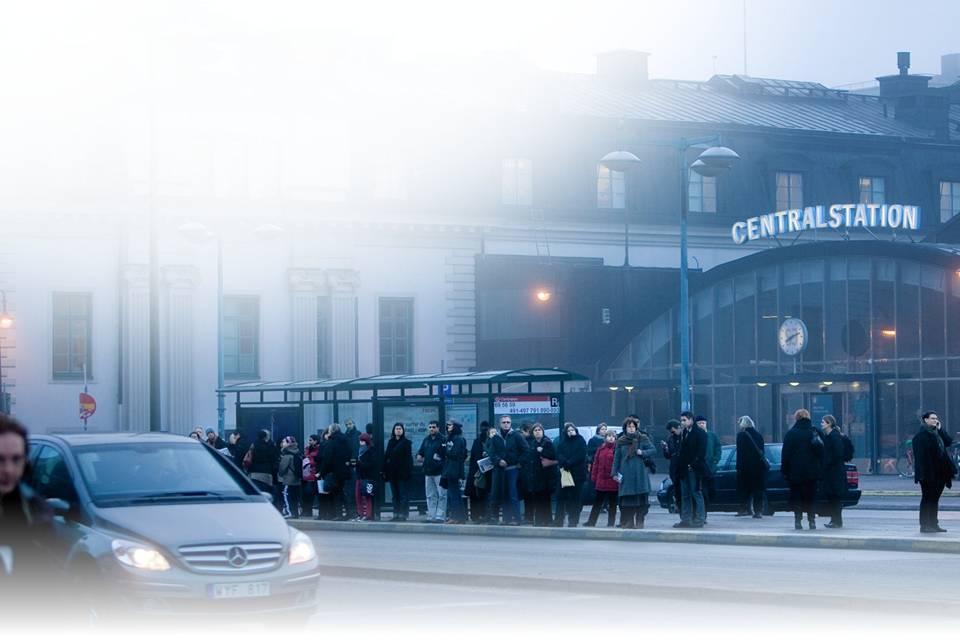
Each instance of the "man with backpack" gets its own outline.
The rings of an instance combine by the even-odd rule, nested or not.
[[[822,486],[824,495],[828,503],[829,514],[831,521],[825,524],[825,528],[842,528],[843,524],[842,511],[842,502],[847,490],[846,465],[848,450],[852,451],[852,443],[849,438],[842,434],[835,418],[831,415],[825,415],[821,422],[821,428],[824,434],[823,441],[824,445]],[[852,460],[852,452],[848,453]]]

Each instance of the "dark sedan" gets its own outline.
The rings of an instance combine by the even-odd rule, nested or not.
[[[724,446],[714,482],[716,491],[715,498],[710,503],[710,512],[735,512],[740,510],[741,503],[737,493],[736,474],[736,446]],[[765,454],[771,466],[767,474],[767,503],[765,514],[770,515],[778,511],[789,511],[789,488],[780,471],[782,443],[765,444]],[[844,507],[855,506],[861,497],[859,486],[859,474],[855,465],[848,463],[846,467],[847,473],[847,493],[843,500]],[[657,495],[660,506],[676,513],[673,485],[670,479],[665,478],[660,486]],[[825,514],[824,498],[818,495],[818,513]]]

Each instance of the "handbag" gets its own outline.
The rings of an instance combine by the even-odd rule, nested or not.
[[[474,486],[476,489],[483,490],[487,488],[487,480],[486,476],[483,472],[478,470],[474,476]]]
[[[561,469],[560,482],[561,480],[561,488],[567,488],[575,486],[575,482],[571,472],[566,469]]]
[[[251,445],[245,454],[242,461],[242,465],[244,469],[248,471],[252,466],[253,460],[253,445]]]

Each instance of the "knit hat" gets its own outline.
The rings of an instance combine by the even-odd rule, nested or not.
[[[372,445],[373,440],[371,435],[369,433],[363,432],[365,433],[361,433],[360,438],[359,436],[360,441],[368,445]]]

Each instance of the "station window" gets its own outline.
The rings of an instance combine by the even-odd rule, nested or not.
[[[259,374],[259,298],[255,296],[225,296],[223,304],[223,348],[224,376],[231,379],[246,378],[257,378]]]
[[[803,174],[795,172],[776,172],[776,207],[777,211],[793,209],[798,209],[803,207]]]
[[[52,334],[53,344],[52,374],[54,380],[63,380],[82,379],[84,375],[84,366],[86,366],[86,377],[92,377],[91,361],[92,307],[92,295],[88,293],[65,293],[59,292],[53,294],[52,308],[53,316]]]
[[[613,171],[606,167],[598,164],[597,183],[597,207],[601,209],[623,209],[625,206],[625,177],[624,172]]]
[[[873,177],[863,176],[859,178],[859,203],[885,204],[885,179],[881,177]]]
[[[946,181],[940,182],[940,207],[941,221],[945,222],[960,213],[960,182]]]
[[[691,170],[689,171],[688,188],[688,208],[690,212],[705,213],[717,213],[717,196],[716,177],[711,177],[703,176]]]

